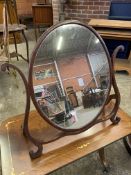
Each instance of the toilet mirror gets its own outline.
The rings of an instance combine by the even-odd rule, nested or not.
[[[30,64],[29,75],[29,82],[31,94],[32,99],[36,108],[42,117],[49,123],[53,126],[59,129],[68,131],[77,130],[87,127],[93,124],[97,119],[100,115],[105,105],[110,92],[111,82],[111,65],[109,55],[104,44],[102,40],[96,32],[91,28],[79,22],[75,21],[61,23],[51,28],[44,33],[39,40],[33,52]]]
[[[9,62],[5,62],[0,65],[0,71],[8,72],[12,69],[13,75],[19,74],[25,86],[26,100],[26,104],[22,127],[23,134],[33,145],[29,152],[31,158],[34,159],[40,157],[43,152],[43,144],[47,144],[65,136],[80,134],[84,135],[84,131],[90,129],[89,132],[95,129],[95,134],[98,130],[97,129],[100,125],[93,127],[95,124],[109,120],[114,124],[119,124],[120,118],[117,114],[120,102],[120,95],[115,78],[114,71],[114,61],[116,58],[117,54],[120,50],[124,50],[124,46],[118,46],[113,52],[111,58],[103,40],[92,27],[78,21],[65,21],[57,24],[45,31],[36,44],[31,56],[29,63],[29,70],[28,81],[22,71],[16,66]],[[37,110],[30,112],[30,106],[31,98]],[[101,124],[102,128],[105,125]]]

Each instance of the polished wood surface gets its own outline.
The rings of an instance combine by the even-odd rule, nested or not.
[[[119,108],[118,115],[121,119],[118,125],[113,125],[109,120],[103,123],[98,124],[93,127],[85,132],[74,136],[66,136],[54,142],[44,145],[43,154],[40,158],[33,160],[30,159],[28,152],[33,147],[22,134],[23,114],[10,119],[2,123],[0,131],[0,141],[1,149],[2,165],[2,169],[3,175],[12,174],[18,175],[22,174],[29,175],[42,175],[47,174],[68,164],[78,159],[102,148],[109,144],[118,140],[130,134],[131,132],[131,118],[125,113]],[[31,128],[31,132],[35,133],[37,136],[42,134],[39,131],[42,129],[46,129],[48,126],[42,119],[36,111],[30,112],[30,119],[29,123]]]
[[[53,23],[53,13],[52,6],[50,5],[40,5],[35,3],[32,5],[33,21],[35,25],[52,25]]]
[[[37,36],[38,34],[37,29],[40,29],[40,27],[48,27],[52,25],[53,25],[53,12],[52,5],[41,4],[33,3],[32,6],[33,22],[35,29],[35,37],[37,41]]]
[[[131,29],[131,22],[129,21],[114,20],[102,19],[91,19],[88,24],[93,27],[101,27],[108,28],[112,28],[121,29],[119,28],[127,29]]]
[[[113,39],[118,40],[116,39],[121,40],[126,40],[131,41],[131,30],[129,31],[130,30],[125,31],[127,30],[113,29],[106,28],[108,29],[102,28],[95,28],[100,35],[104,38],[109,39]]]
[[[89,25],[96,29],[99,34],[104,38],[119,40],[131,40],[131,23],[130,21],[126,21],[112,20],[96,19],[91,19],[88,24]]]
[[[123,40],[127,41],[131,41],[131,22],[129,21],[112,20],[100,19],[91,19],[88,24],[89,25],[96,29],[96,30],[101,36],[102,37],[106,39]],[[126,70],[131,76],[131,54],[128,59],[116,59],[115,62],[115,70]]]

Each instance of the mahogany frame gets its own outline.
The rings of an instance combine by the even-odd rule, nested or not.
[[[111,60],[109,54],[104,42],[103,41],[99,34],[97,34],[95,30],[91,27],[86,25],[85,24],[78,21],[74,21],[70,21],[62,22],[56,25],[55,25],[46,31],[40,38],[32,54],[29,69],[29,73],[28,82],[26,79],[24,75],[21,70],[15,66],[11,64],[7,63],[2,64],[1,66],[1,70],[4,71],[8,70],[11,68],[18,72],[20,75],[24,83],[26,91],[26,105],[24,118],[23,129],[23,134],[37,147],[36,151],[31,150],[29,153],[31,158],[34,159],[40,156],[41,156],[43,148],[43,144],[51,142],[56,140],[64,136],[69,135],[74,135],[83,132],[91,127],[96,124],[107,120],[110,119],[113,124],[115,124],[119,123],[120,119],[116,114],[120,103],[120,95],[116,82],[114,74],[114,60],[119,50],[124,49],[122,46],[117,47],[114,52]],[[37,54],[37,50],[43,41],[47,36],[48,34],[54,30],[54,29],[63,25],[67,25],[69,24],[75,24],[83,26],[87,28],[97,36],[101,43],[106,53],[109,65],[110,73],[110,81],[108,93],[103,105],[100,111],[96,117],[89,123],[82,127],[78,129],[65,129],[60,127],[56,125],[52,122],[46,117],[46,114],[43,114],[38,105],[35,99],[33,87],[32,74],[33,70],[33,66],[36,54]],[[54,129],[59,131],[56,138],[52,138],[46,141],[42,141],[33,137],[30,132],[29,123],[30,100],[30,96],[38,112],[43,119]],[[114,101],[112,110],[108,115],[104,115],[105,110],[105,106],[111,102],[111,100],[116,100]],[[111,87],[114,89],[114,93],[110,95]],[[104,117],[103,119],[102,115],[103,113]]]

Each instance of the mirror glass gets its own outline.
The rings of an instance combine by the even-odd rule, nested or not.
[[[99,39],[91,30],[84,26],[77,24],[65,24],[54,29],[44,38],[37,51],[33,66],[33,86],[35,98],[38,106],[43,113],[52,122],[56,125],[63,128],[68,129],[78,129],[83,127],[94,120],[100,111],[107,97],[110,85],[110,70],[107,56],[105,51]]]

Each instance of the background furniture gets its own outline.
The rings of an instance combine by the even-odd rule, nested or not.
[[[131,41],[131,22],[129,21],[112,20],[100,19],[91,19],[88,24],[89,25],[96,29],[96,31],[100,34],[102,38],[107,39],[121,40],[126,41]],[[130,75],[131,73],[131,67],[130,54],[128,59],[116,59],[115,62],[115,70],[126,70]]]
[[[131,21],[131,2],[128,0],[120,1],[116,0],[118,1],[111,1],[110,6],[109,14],[108,18],[112,20],[127,20]]]
[[[126,0],[124,1],[111,1],[110,6],[109,14],[108,19],[115,20],[122,20],[131,21],[131,2],[128,1],[130,0]],[[114,49],[119,45],[124,45],[125,49],[124,52],[122,52],[118,53],[118,57],[122,59],[127,59],[129,56],[131,46],[131,42],[127,40],[128,41],[124,40],[125,41],[121,40],[107,39],[104,40],[106,44],[110,54],[112,54]]]
[[[28,21],[33,19],[32,12],[32,3],[36,3],[38,1],[36,0],[16,0],[17,8],[18,12],[18,16],[21,22],[24,23],[28,22]]]
[[[55,170],[60,168],[94,152],[99,150],[99,154],[102,155],[104,160],[104,147],[130,134],[131,132],[130,121],[131,123],[131,118],[119,108],[117,115],[121,117],[121,122],[117,125],[112,125],[109,120],[104,123],[100,123],[96,125],[92,128],[85,132],[78,135],[72,136],[67,136],[60,139],[54,142],[53,145],[50,143],[46,144],[45,147],[43,156],[32,162],[28,154],[28,148],[33,149],[33,145],[27,141],[27,139],[23,137],[23,133],[21,127],[23,123],[24,115],[20,115],[3,122],[0,129],[0,139],[2,162],[2,174],[4,175],[13,174],[17,174],[28,173],[28,175],[36,175],[42,174],[44,175],[50,173]],[[32,125],[31,133],[34,133],[37,138],[46,137],[47,131],[46,133],[46,128],[49,127],[47,123],[43,123],[42,119],[36,111],[32,111],[34,112],[30,112],[30,118],[29,125]],[[40,130],[44,130],[42,136]],[[54,134],[57,132],[55,130]],[[106,132],[106,137],[105,135]]]
[[[9,19],[8,17],[8,22],[11,24],[17,24],[18,22],[18,18],[16,8],[16,1],[14,0],[13,1],[9,0],[4,0],[0,1],[0,24],[3,24],[3,7],[5,2],[6,2],[8,11]],[[20,35],[18,34],[16,34],[16,38],[17,42],[21,42]],[[10,42],[12,42],[13,44],[14,40],[14,39],[12,35],[10,35]]]
[[[4,3],[7,3],[9,18],[9,23],[18,23],[18,17],[16,11],[16,1],[14,0],[1,0],[0,3],[0,22],[2,25],[3,21],[3,15],[2,10],[3,12],[3,7]]]
[[[1,21],[2,19],[0,26],[0,31],[1,41],[3,38],[3,29],[5,26],[3,24],[3,19],[2,21],[3,14],[3,10],[4,2],[5,2],[6,6],[6,11],[8,18],[9,26],[7,23],[8,27],[8,30],[10,38],[9,38],[11,43],[14,43],[15,47],[15,52],[11,53],[10,57],[17,57],[17,61],[19,56],[26,61],[29,62],[29,52],[28,41],[26,37],[25,32],[26,26],[21,24],[19,24],[19,21],[17,13],[16,1],[15,0],[11,1],[12,0],[7,0],[5,1],[2,1],[0,8],[1,6],[2,9],[0,17],[1,15]],[[20,35],[21,33],[25,41],[26,45],[27,54],[27,58],[25,58],[20,54],[18,52],[17,47],[17,43],[21,42],[21,35]]]
[[[35,29],[35,36],[37,41],[37,29],[41,30],[40,29],[40,27],[48,27],[52,25],[53,25],[53,14],[52,5],[41,4],[33,3],[32,8],[33,17],[33,21]]]
[[[22,24],[17,25],[19,24],[9,24],[8,26],[8,30],[9,34],[12,34],[13,35],[15,50],[15,52],[11,53],[10,54],[10,58],[17,57],[17,61],[18,59],[18,57],[20,57],[24,60],[28,62],[29,62],[29,50],[28,41],[27,39],[24,30],[25,32],[26,26]],[[25,41],[27,54],[27,58],[25,58],[20,54],[18,53],[17,46],[17,41],[16,34],[19,34],[17,33],[21,33]],[[0,24],[0,35],[2,38],[3,34],[3,26],[4,25]]]

